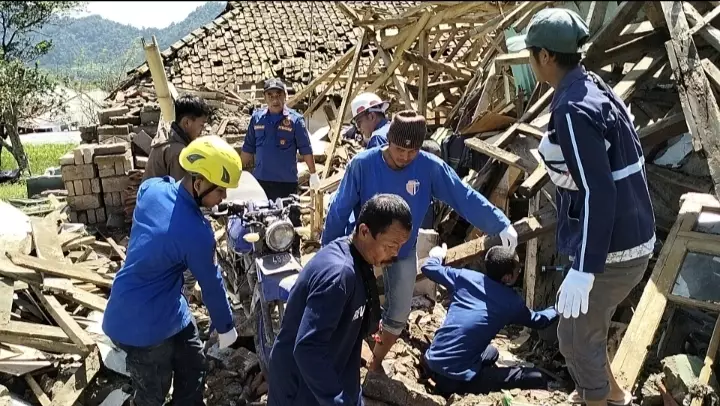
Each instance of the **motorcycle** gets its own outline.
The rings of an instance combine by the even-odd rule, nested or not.
[[[243,172],[240,188],[228,192],[228,198],[218,206],[214,216],[225,218],[226,236],[226,249],[220,255],[225,265],[226,288],[231,299],[236,303],[241,303],[247,320],[254,320],[253,331],[254,343],[262,372],[267,376],[269,356],[284,315],[284,305],[301,269],[299,238],[294,227],[300,224],[301,208],[298,195],[272,201],[267,200],[263,190],[251,174]]]

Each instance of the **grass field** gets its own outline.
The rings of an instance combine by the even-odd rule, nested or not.
[[[42,175],[48,167],[57,167],[59,158],[75,147],[75,144],[25,144],[25,151],[29,158],[30,168],[33,175]],[[0,184],[0,200],[5,200],[13,198],[25,198],[27,191],[25,181],[26,180],[22,179],[18,182],[13,184]],[[3,148],[0,158],[0,169],[4,170],[17,168],[17,164],[11,154]]]

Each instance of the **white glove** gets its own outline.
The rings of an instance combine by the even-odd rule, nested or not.
[[[430,250],[428,256],[431,257],[439,259],[442,262],[446,256],[447,252],[447,246],[444,242],[441,246],[436,246]]]
[[[317,173],[312,173],[309,180],[309,185],[311,190],[315,191],[319,190],[320,185],[320,181],[319,177]]]
[[[219,339],[218,338],[218,343],[219,349],[223,349],[228,347],[233,344],[234,344],[238,337],[238,333],[234,327],[233,329],[225,333],[218,335]]]
[[[503,248],[508,248],[513,251],[516,249],[518,240],[518,235],[516,231],[512,225],[510,225],[499,234],[501,239]]]
[[[564,318],[575,318],[579,317],[581,310],[584,315],[588,312],[589,294],[593,286],[594,280],[594,275],[590,273],[586,273],[571,269],[563,281],[559,289],[558,296],[558,301],[556,307],[558,313],[562,314]]]

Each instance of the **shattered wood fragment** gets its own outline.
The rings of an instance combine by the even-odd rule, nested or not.
[[[442,62],[438,62],[423,56],[413,51],[406,50],[403,54],[404,58],[413,63],[419,64],[433,71],[440,71],[455,77],[469,80],[472,76],[472,71],[465,67],[459,66],[454,66],[450,64]]]
[[[42,284],[43,280],[42,275],[32,270],[21,267],[14,264],[7,258],[0,256],[0,275],[10,278],[10,279],[22,281],[31,284]]]
[[[107,304],[107,299],[84,290],[69,283],[63,283],[56,278],[46,280],[46,281],[43,287],[45,289],[57,293],[66,298],[87,308],[100,311],[105,312]]]
[[[544,164],[540,164],[523,182],[519,187],[518,190],[519,195],[526,198],[529,198],[536,195],[536,194],[550,179]]]
[[[686,121],[683,113],[678,113],[659,120],[649,125],[638,130],[638,134],[641,144],[644,148],[656,145],[666,141],[676,136],[684,133],[688,130]]]
[[[57,231],[57,227],[52,224],[46,219],[37,217],[31,217],[31,225],[36,254],[38,258],[61,261],[65,262],[63,251],[61,247]]]

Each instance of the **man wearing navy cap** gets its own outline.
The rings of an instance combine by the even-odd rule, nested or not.
[[[558,251],[571,257],[572,266],[560,287],[556,307],[563,316],[558,325],[559,345],[577,389],[569,398],[570,403],[585,403],[589,406],[631,404],[632,396],[620,387],[613,376],[606,350],[609,325],[616,308],[642,279],[655,244],[655,220],[647,185],[642,149],[629,112],[623,101],[594,73],[586,71],[581,64],[580,48],[589,36],[588,27],[579,15],[567,9],[550,8],[542,10],[532,17],[524,43],[531,53],[530,64],[537,78],[550,84],[554,90],[548,129],[538,149],[555,186],[558,213],[557,244]]]
[[[284,83],[280,79],[274,78],[266,81],[264,85],[264,95],[267,106],[253,113],[243,146],[241,156],[243,163],[254,163],[253,174],[263,188],[269,200],[287,197],[298,192],[297,152],[301,154],[311,173],[310,182],[311,189],[318,190],[320,183],[319,177],[316,172],[309,135],[303,116],[295,110],[289,108],[285,105],[287,93]]]

